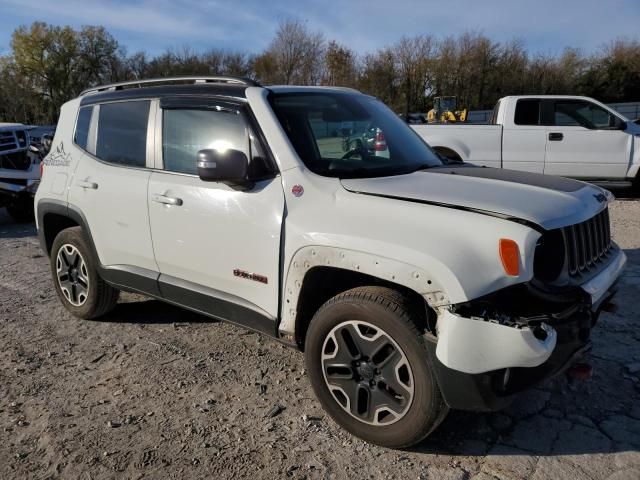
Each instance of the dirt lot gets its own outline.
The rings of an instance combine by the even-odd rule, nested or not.
[[[622,283],[617,314],[604,314],[593,336],[594,377],[589,381],[569,381],[563,376],[523,396],[505,412],[493,414],[452,413],[433,436],[412,451],[393,451],[371,446],[345,433],[323,413],[310,388],[300,353],[255,334],[140,297],[124,294],[116,310],[104,321],[85,322],[71,317],[58,302],[52,287],[47,259],[39,249],[33,225],[13,225],[0,209],[0,478],[136,478],[335,478],[490,479],[494,478],[573,479],[639,479],[640,471],[640,201],[618,201],[612,208],[614,235],[631,260]],[[285,408],[270,419],[267,414],[276,404]]]

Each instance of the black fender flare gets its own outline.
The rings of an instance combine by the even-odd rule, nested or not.
[[[51,199],[43,199],[38,202],[36,210],[36,214],[38,221],[38,238],[42,249],[48,256],[50,253],[46,240],[46,234],[44,226],[44,217],[48,214],[55,214],[68,218],[80,226],[85,232],[93,255],[100,261],[88,223],[85,216],[77,207],[62,201]]]

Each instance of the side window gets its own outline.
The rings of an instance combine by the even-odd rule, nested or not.
[[[79,110],[74,137],[74,142],[80,147],[85,150],[87,149],[89,130],[91,118],[93,110],[93,106],[89,106],[85,107],[81,107]]]
[[[236,111],[226,110],[164,109],[163,114],[162,133],[164,170],[175,172],[191,174],[197,174],[197,151],[204,149],[212,149],[216,150],[235,149],[244,152],[249,158],[249,137],[246,122],[242,115]]]
[[[127,101],[100,105],[96,151],[96,156],[106,162],[130,166],[141,167],[146,165],[147,126],[150,105],[150,101]]]
[[[517,125],[541,125],[540,116],[540,109],[541,101],[538,99],[521,99],[517,101],[515,110],[514,123]]]
[[[565,101],[556,101],[554,104],[554,125],[559,126],[581,126],[588,129],[606,129],[615,126],[615,117],[609,112],[597,105],[590,102],[575,100],[569,100]]]

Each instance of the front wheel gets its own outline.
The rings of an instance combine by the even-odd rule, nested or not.
[[[369,442],[388,447],[401,448],[416,444],[432,432],[446,416],[448,409],[443,400],[428,362],[424,338],[418,328],[418,318],[407,297],[391,289],[380,287],[359,287],[340,294],[326,302],[314,316],[306,336],[305,357],[311,383],[323,407],[337,423],[353,434]]]

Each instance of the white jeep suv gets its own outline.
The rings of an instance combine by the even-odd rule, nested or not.
[[[423,140],[380,101],[351,89],[313,87],[263,87],[250,80],[227,77],[179,78],[110,85],[89,90],[64,105],[35,201],[39,238],[50,259],[55,288],[65,308],[82,319],[105,316],[116,304],[120,290],[141,293],[261,332],[303,350],[311,383],[323,407],[344,428],[369,442],[403,448],[424,439],[442,421],[449,409],[494,410],[506,405],[516,393],[566,368],[589,348],[589,335],[602,308],[610,301],[626,257],[611,239],[607,206],[613,197],[606,190],[574,180],[482,167],[445,165]],[[340,132],[347,123],[354,131],[374,128],[384,136],[387,151],[384,157],[358,143],[352,148]]]

